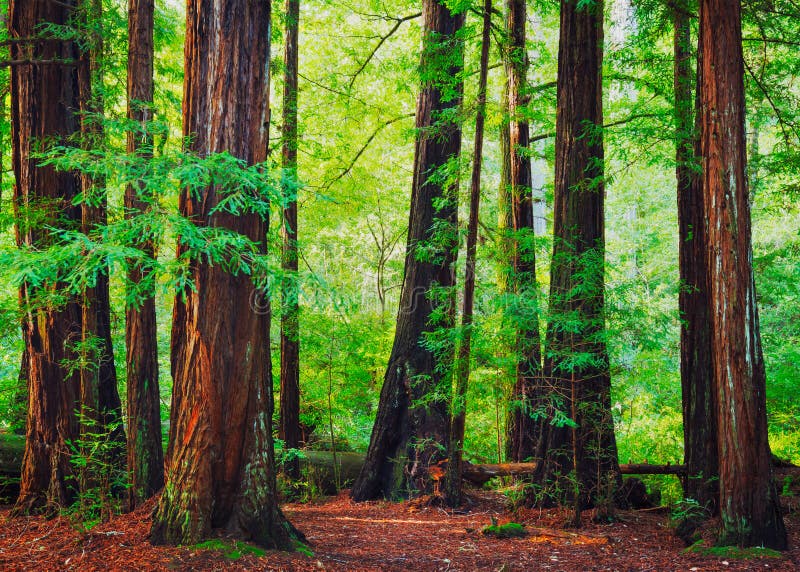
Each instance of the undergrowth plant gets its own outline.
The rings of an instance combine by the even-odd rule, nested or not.
[[[118,421],[103,428],[93,415],[82,412],[78,417],[84,429],[81,437],[68,443],[71,454],[70,461],[73,467],[75,480],[79,490],[76,502],[72,505],[63,509],[63,513],[68,516],[74,527],[81,532],[87,532],[97,525],[108,520],[114,515],[121,512],[126,497],[125,492],[128,486],[127,473],[120,465],[118,452],[125,447],[125,443],[116,441],[114,437],[122,421]]]

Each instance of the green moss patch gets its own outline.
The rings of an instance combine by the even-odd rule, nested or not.
[[[693,544],[684,550],[684,553],[696,554],[702,556],[730,559],[730,560],[769,559],[782,559],[783,555],[778,551],[769,548],[761,547],[756,547],[742,548],[734,546],[706,546],[702,540]]]
[[[512,522],[500,525],[496,524],[485,526],[482,530],[483,535],[492,536],[498,538],[518,538],[527,536],[527,533],[523,524]]]
[[[221,539],[210,539],[197,544],[192,548],[200,550],[209,550],[222,552],[224,557],[231,560],[236,560],[247,554],[250,554],[258,557],[262,557],[266,555],[266,551],[260,547],[241,541],[236,541]]]

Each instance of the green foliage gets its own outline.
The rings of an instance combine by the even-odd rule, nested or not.
[[[707,508],[700,505],[695,499],[685,498],[673,503],[671,510],[671,519],[674,524],[689,519],[698,519],[703,520],[709,517],[710,514]]]
[[[90,411],[83,411],[77,416],[83,429],[81,437],[67,443],[71,454],[70,458],[79,492],[77,502],[71,506],[64,508],[64,512],[78,530],[85,532],[97,525],[108,520],[111,516],[120,512],[127,487],[127,472],[120,467],[119,451],[124,449],[126,444],[115,441],[115,433],[122,421],[103,427]]]

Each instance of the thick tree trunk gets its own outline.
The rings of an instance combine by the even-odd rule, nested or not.
[[[604,194],[602,119],[602,52],[603,16],[602,1],[578,9],[576,0],[562,0],[561,13],[558,74],[554,233],[554,247],[551,265],[550,314],[547,336],[548,357],[546,361],[547,393],[543,398],[548,414],[542,425],[542,461],[534,479],[544,487],[545,500],[570,501],[579,509],[600,504],[607,505],[621,482],[610,402],[610,375],[605,341],[604,306]],[[564,416],[574,421],[574,427],[564,423]],[[531,497],[528,502],[543,502]]]
[[[187,288],[176,297],[173,319],[172,370],[174,383],[166,483],[152,525],[151,538],[154,543],[192,544],[219,529],[266,547],[291,548],[291,528],[277,506],[272,423],[273,402],[269,343],[270,315],[267,307],[250,307],[255,289],[249,276],[231,273],[218,266],[194,258],[190,267],[194,289]],[[269,97],[270,3],[245,0],[191,0],[187,6],[187,31],[185,49],[184,135],[192,137],[192,150],[202,157],[225,151],[249,164],[264,162],[267,156]],[[230,229],[265,247],[268,226],[266,215],[250,212],[235,215],[222,210],[212,211],[230,189],[212,186],[201,191],[185,189],[180,197],[180,212],[199,226]]]
[[[162,488],[164,483],[164,461],[161,430],[155,287],[147,277],[148,265],[131,261],[128,271],[129,287],[136,290],[140,303],[126,308],[127,419],[128,423],[127,457],[130,483],[129,506],[131,510]],[[129,38],[127,95],[128,99],[128,118],[138,126],[127,135],[127,151],[146,159],[152,156],[153,139],[148,130],[153,117],[154,0],[128,0],[128,24]],[[131,219],[149,210],[154,194],[143,184],[128,186],[125,195],[126,216]],[[137,246],[149,258],[155,258],[155,245],[152,239],[145,236]]]
[[[51,513],[71,504],[77,494],[68,443],[77,439],[79,431],[75,411],[78,404],[79,375],[68,370],[64,361],[76,359],[74,347],[81,337],[81,309],[76,300],[70,299],[57,308],[41,306],[39,295],[57,292],[59,285],[53,283],[35,287],[25,282],[20,291],[23,320],[22,332],[27,362],[24,366],[28,383],[28,411],[25,452],[21,474],[20,494],[14,512],[20,514],[43,510]],[[81,211],[72,203],[81,191],[80,178],[73,172],[58,172],[52,167],[39,166],[31,155],[38,140],[63,140],[77,131],[80,125],[73,111],[78,108],[78,87],[76,67],[56,65],[20,65],[11,68],[12,163],[15,176],[14,199],[17,243],[24,248],[45,248],[52,239],[45,225],[76,230],[80,227]],[[66,25],[75,7],[69,1],[56,3],[45,0],[12,0],[9,4],[9,33],[11,38],[31,38],[37,35],[41,26],[48,24]],[[75,43],[33,41],[10,44],[12,60],[62,59],[74,61],[78,56]]]
[[[467,234],[465,274],[462,319],[462,331],[458,348],[455,373],[455,387],[451,407],[452,412],[448,450],[449,461],[445,483],[444,497],[448,505],[452,507],[460,506],[462,499],[462,487],[461,478],[466,416],[466,399],[469,382],[475,281],[475,271],[480,201],[481,171],[485,115],[492,5],[491,0],[484,0],[484,7],[478,95],[470,194],[469,215]]]
[[[685,462],[688,468],[685,494],[709,509],[712,513],[716,512],[718,496],[718,460],[716,444],[716,396],[712,386],[710,340],[708,311],[707,271],[704,250],[704,235],[705,229],[699,171],[696,165],[695,151],[699,153],[699,142],[693,113],[690,15],[686,4],[680,4],[674,8],[674,74],[676,145],[676,167],[679,231],[679,266],[681,285],[679,296],[679,306],[681,317],[681,368]]]
[[[537,455],[536,444],[542,442],[538,429],[540,425],[532,416],[536,409],[537,387],[541,385],[541,346],[539,330],[538,291],[536,276],[531,162],[528,154],[529,142],[529,124],[522,116],[527,85],[526,8],[525,0],[508,0],[506,26],[509,42],[505,59],[508,81],[507,105],[509,116],[509,181],[513,235],[511,259],[512,263],[511,285],[516,297],[513,314],[517,332],[516,349],[518,361],[509,417],[507,455],[510,460],[520,462]]]
[[[300,424],[299,350],[298,247],[297,175],[298,113],[297,107],[300,0],[286,0],[286,25],[285,38],[282,151],[282,164],[285,179],[288,183],[284,190],[284,205],[282,266],[284,276],[282,291],[280,378],[280,416],[279,435],[284,441],[284,450],[299,448],[302,434]],[[284,465],[285,473],[292,478],[299,478],[299,459],[295,458]]]
[[[705,254],[709,275],[708,285],[713,377],[718,400],[717,415],[718,430],[717,443],[720,462],[720,508],[722,523],[720,543],[783,549],[787,547],[787,536],[771,474],[766,411],[766,378],[761,345],[752,262],[751,228],[746,171],[745,110],[740,0],[700,0],[701,68],[701,155],[703,159],[702,184],[708,243]]]
[[[387,369],[365,464],[352,490],[352,498],[359,501],[383,497],[391,498],[403,496],[429,488],[428,467],[440,460],[448,438],[449,414],[447,400],[441,396],[449,394],[453,353],[449,335],[436,335],[452,328],[453,306],[454,265],[457,252],[457,180],[461,133],[457,120],[448,114],[460,105],[462,96],[463,40],[459,35],[464,23],[464,13],[455,14],[437,0],[423,0],[424,32],[422,62],[423,82],[417,103],[417,137],[404,277],[394,343]]]
[[[109,273],[107,266],[95,275],[95,285],[84,290],[82,308],[82,339],[85,365],[81,368],[80,410],[81,436],[84,453],[88,455],[96,439],[105,439],[104,458],[96,459],[85,468],[87,480],[83,486],[93,487],[101,476],[96,472],[110,470],[116,475],[103,475],[110,478],[118,493],[122,492],[122,475],[125,470],[125,439],[111,335]],[[102,61],[103,40],[102,35],[102,8],[100,0],[83,0],[83,34],[86,47],[81,51],[78,74],[82,145],[87,149],[102,148],[104,136],[101,118],[104,111]],[[96,235],[96,231],[107,224],[107,196],[104,178],[82,173],[81,178],[83,198],[82,207],[82,232],[88,236]]]

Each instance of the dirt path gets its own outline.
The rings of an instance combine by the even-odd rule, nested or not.
[[[795,548],[780,559],[752,559],[747,561],[682,554],[683,546],[667,526],[667,514],[659,511],[622,512],[620,521],[611,525],[590,524],[587,512],[584,527],[576,532],[559,528],[566,516],[558,511],[522,511],[512,517],[525,525],[530,535],[521,539],[496,539],[482,535],[480,529],[494,518],[502,523],[513,519],[504,509],[501,496],[493,493],[478,493],[468,511],[456,513],[417,502],[401,503],[378,502],[355,504],[344,494],[315,503],[285,505],[284,510],[292,522],[306,534],[314,556],[268,552],[263,555],[250,554],[245,546],[225,550],[153,547],[148,541],[150,505],[128,515],[118,516],[82,535],[64,518],[49,521],[39,518],[8,519],[8,509],[0,511],[0,571],[30,570],[43,571],[70,570],[89,571],[144,570],[336,570],[359,571],[378,570],[415,571],[451,570],[524,571],[544,570],[561,571],[603,570],[626,571],[771,570],[800,571],[800,549]],[[800,517],[795,511],[786,519],[794,546],[800,539]]]

